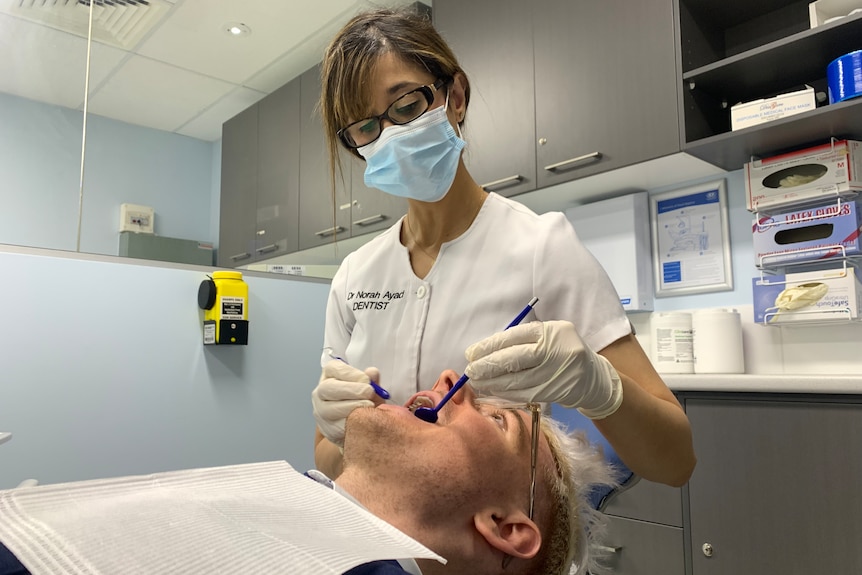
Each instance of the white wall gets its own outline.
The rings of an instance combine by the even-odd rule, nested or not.
[[[121,258],[70,257],[40,250],[6,249],[0,252],[0,299],[5,303],[0,338],[3,370],[0,388],[0,430],[14,433],[12,440],[0,447],[0,488],[11,488],[30,476],[46,483],[286,458],[297,469],[313,468],[313,421],[309,395],[317,382],[328,282],[272,274],[245,278],[249,286],[250,340],[248,346],[202,346],[200,315],[196,300],[198,285],[211,270],[207,268],[157,266]]]

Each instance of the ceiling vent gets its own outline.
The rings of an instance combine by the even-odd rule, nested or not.
[[[163,0],[92,0],[94,4],[93,11],[93,40],[127,50],[133,48],[167,13],[171,5]],[[88,34],[90,5],[90,0],[17,0],[7,11],[11,14],[41,24],[86,38]]]

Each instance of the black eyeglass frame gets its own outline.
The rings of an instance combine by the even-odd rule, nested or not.
[[[382,120],[387,120],[395,125],[406,125],[422,117],[431,107],[435,99],[438,90],[449,83],[450,79],[446,78],[440,78],[431,84],[421,86],[413,90],[408,91],[392,101],[383,114],[368,117],[352,123],[345,127],[339,130],[336,134],[343,145],[350,150],[354,150],[363,147],[372,143],[378,139],[382,133]],[[417,92],[421,93],[425,99],[426,103],[425,109],[415,117],[407,121],[401,122],[394,119],[389,115],[390,111],[395,104],[402,99]],[[371,140],[362,144],[356,144],[348,134],[348,130],[352,127],[359,124],[363,124],[372,120],[377,120],[378,131],[375,137]]]

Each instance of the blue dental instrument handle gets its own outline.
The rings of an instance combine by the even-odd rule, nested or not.
[[[419,407],[414,411],[414,415],[424,421],[431,423],[436,423],[438,419],[438,412],[463,386],[468,381],[469,377],[464,373],[448,392],[434,408],[424,407]],[[538,297],[533,297],[525,307],[506,327],[504,331],[519,324],[533,308],[538,301]]]
[[[370,380],[370,384],[373,389],[378,396],[385,400],[389,400],[391,396],[389,392],[383,388],[373,381]],[[334,355],[329,352],[329,357],[333,359],[347,363],[343,358]]]

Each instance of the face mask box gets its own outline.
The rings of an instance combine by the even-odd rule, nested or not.
[[[843,140],[745,164],[745,181],[747,208],[751,212],[803,204],[856,193],[862,190],[862,141]]]
[[[812,110],[816,108],[814,89],[809,87],[805,89],[780,95],[774,97],[737,104],[731,107],[731,130],[737,130]]]
[[[862,286],[853,267],[759,277],[753,278],[753,303],[755,323],[766,325],[791,324],[858,319],[859,311],[862,307]]]
[[[836,202],[829,205],[812,207],[801,210],[761,217],[753,221],[753,247],[756,267],[770,267],[787,263],[820,260],[828,258],[862,254],[862,242],[860,242],[860,219],[859,208],[855,202]]]

